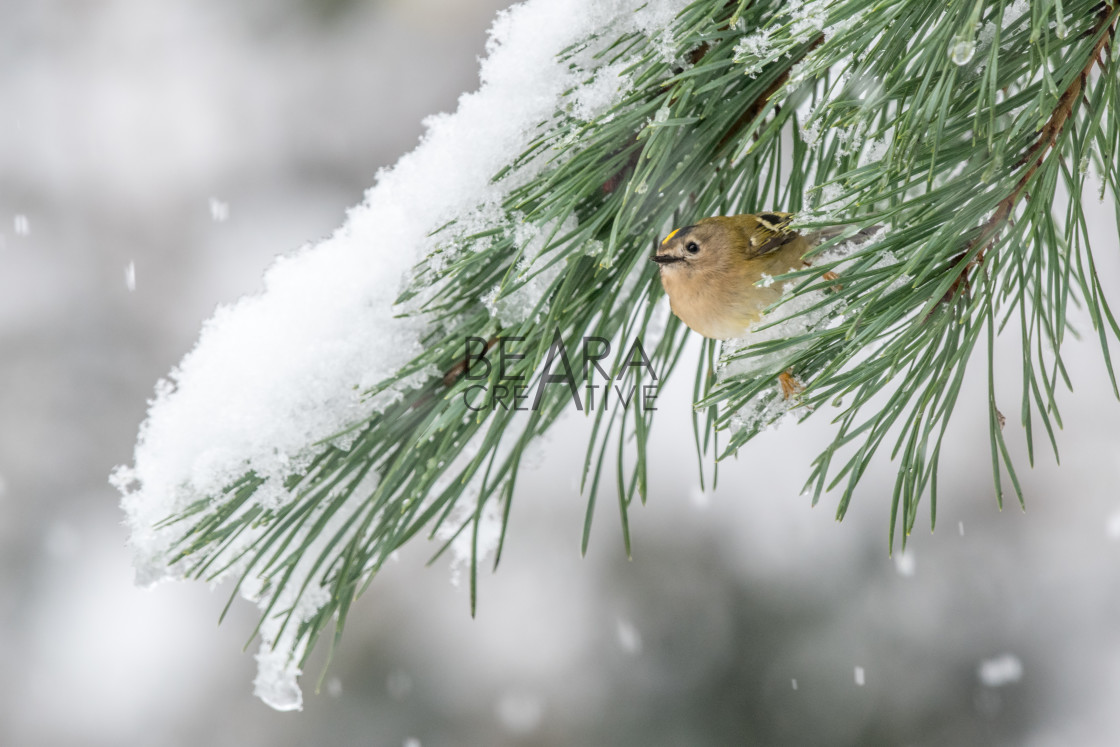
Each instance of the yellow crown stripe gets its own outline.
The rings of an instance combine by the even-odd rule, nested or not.
[[[667,243],[678,233],[680,229],[675,229],[666,236],[662,243],[662,245]]]

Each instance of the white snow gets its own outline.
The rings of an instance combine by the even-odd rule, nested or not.
[[[979,53],[975,69],[979,73],[987,64],[988,59],[987,53],[995,39],[996,25],[993,21],[988,21],[982,25],[977,35],[976,40],[972,53]],[[1001,28],[1004,32],[1012,26],[1030,10],[1028,0],[1016,0],[1011,5],[1004,8]],[[949,52],[956,63],[955,53],[956,45]],[[1059,30],[1059,37],[1064,38]]]
[[[833,0],[809,0],[805,2],[787,4],[787,12],[774,17],[773,21],[764,28],[742,37],[733,50],[733,63],[744,65],[745,75],[753,76],[762,70],[764,65],[777,59],[782,55],[789,55],[794,48],[814,38],[823,32],[829,33],[849,28],[864,12],[859,12],[842,22],[834,25],[826,31],[828,12]]]
[[[916,570],[916,564],[913,550],[907,549],[896,556],[894,560],[897,573],[904,577],[913,577]]]
[[[478,517],[477,539],[470,526],[456,533],[464,522],[471,520],[474,514],[482,475],[478,475],[464,492],[462,498],[436,533],[436,539],[446,541],[454,536],[451,545],[450,581],[457,587],[462,581],[463,573],[468,571],[473,558],[481,565],[493,556],[501,536],[503,510],[495,499],[487,501]],[[473,557],[474,549],[471,545],[477,541],[477,558]],[[438,483],[433,493],[439,493],[444,487]],[[451,467],[446,474],[453,475],[458,471]]]
[[[864,144],[864,148],[859,157],[857,164],[860,167],[880,162],[888,153],[893,137],[893,131],[889,131],[885,137],[872,139]]]
[[[733,63],[744,65],[744,74],[753,77],[759,73],[773,52],[773,45],[768,34],[762,31],[757,31],[749,35],[742,37],[733,50]]]
[[[265,646],[262,642],[262,651],[257,654],[258,673],[254,681],[254,694],[266,704],[279,711],[301,710],[302,706],[302,693],[297,681],[302,670],[289,664],[290,653],[302,655],[302,649],[292,652],[285,649],[273,649],[263,650]]]
[[[1006,29],[1019,20],[1024,15],[1030,11],[1029,0],[1016,0],[1010,6],[1004,9],[1002,24],[1002,28]]]
[[[977,49],[981,52],[986,52],[995,38],[996,26],[993,22],[989,21],[983,25],[977,35]],[[977,72],[981,71],[986,63],[986,57],[982,56],[977,65]]]
[[[640,632],[633,623],[626,619],[620,618],[616,621],[616,634],[618,642],[622,650],[628,654],[634,655],[641,652],[643,644],[642,637]]]
[[[513,230],[515,247],[523,252],[517,266],[515,282],[522,284],[503,295],[499,294],[500,288],[496,287],[482,300],[495,318],[505,327],[510,327],[527,320],[529,315],[564,268],[563,262],[555,262],[549,265],[552,255],[542,253],[545,242],[557,232],[562,235],[575,229],[577,224],[575,217],[569,217],[558,226],[554,223],[542,227],[531,223],[521,223]],[[547,312],[547,303],[540,308],[538,315]]]
[[[793,21],[791,25],[791,32],[794,37],[804,40],[811,37],[816,33],[823,31],[826,25],[829,6],[832,4],[832,0],[809,0],[808,2],[794,3],[791,13]]]
[[[511,691],[503,694],[498,700],[495,706],[495,712],[502,726],[512,734],[521,735],[530,734],[538,728],[543,718],[545,708],[545,704],[542,698],[534,693],[519,691]]]
[[[209,200],[209,210],[212,221],[219,223],[224,222],[229,219],[229,204],[212,196]]]
[[[280,506],[290,499],[281,482],[315,455],[307,446],[369,416],[400,391],[369,402],[360,393],[388,377],[421,352],[419,340],[428,327],[421,317],[395,317],[394,301],[410,269],[448,236],[430,237],[430,232],[454,219],[464,231],[490,226],[506,194],[545,167],[543,157],[494,184],[491,177],[524,151],[540,129],[569,103],[577,116],[592,116],[610,106],[630,85],[619,67],[604,69],[593,53],[621,34],[641,32],[666,56],[674,52],[667,28],[686,0],[654,0],[635,11],[635,3],[618,0],[529,0],[500,14],[492,27],[478,92],[462,95],[456,113],[428,117],[423,141],[392,168],[379,172],[376,183],[333,235],[280,259],[266,272],[263,292],[219,309],[204,325],[197,344],[157,387],[140,432],[132,466],[117,467],[111,479],[121,492],[139,584],[183,577],[184,567],[168,567],[165,559],[180,530],[155,526],[199,498],[214,495],[250,470],[265,481],[254,498],[259,505]],[[295,610],[286,625],[283,615],[270,616],[262,625],[255,693],[280,710],[301,708],[298,662],[306,644],[295,631],[329,599],[327,589],[312,582],[300,596],[297,591],[334,528],[328,528],[307,551],[273,610]],[[536,304],[550,279],[543,275],[526,285],[523,295],[498,314],[515,316]],[[252,572],[240,593],[264,607],[272,596]],[[561,49],[594,36],[576,65],[556,59]],[[517,240],[529,243],[523,272],[535,271],[532,243],[541,229],[527,226]],[[246,532],[224,552],[228,559],[261,535],[261,527]],[[212,197],[209,214],[218,223],[228,218],[229,205]],[[25,216],[15,216],[16,234],[24,235],[30,230]],[[591,86],[569,101],[562,95],[589,80]],[[336,528],[351,514],[344,508],[331,518]],[[225,575],[240,575],[246,567],[234,564]]]
[[[1000,687],[1020,681],[1023,675],[1023,667],[1021,661],[1012,654],[1004,654],[993,658],[984,660],[978,666],[977,673],[981,683],[988,687]]]
[[[711,503],[711,493],[696,485],[691,488],[689,492],[689,502],[692,507],[696,509],[705,509],[709,507]]]
[[[627,60],[616,63],[599,69],[590,83],[582,86],[574,92],[571,98],[573,116],[584,121],[591,121],[606,112],[616,100],[631,89],[631,76],[624,72],[628,66]]]

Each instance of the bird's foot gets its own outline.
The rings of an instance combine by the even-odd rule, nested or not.
[[[804,386],[794,377],[790,370],[781,373],[778,378],[783,398],[787,400],[798,395],[804,390]]]

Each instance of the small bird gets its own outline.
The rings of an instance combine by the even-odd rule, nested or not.
[[[823,235],[808,238],[788,229],[793,215],[780,212],[709,217],[671,232],[663,241],[651,260],[659,264],[661,282],[669,298],[672,311],[689,327],[705,337],[723,340],[743,336],[762,316],[765,309],[780,299],[785,283],[762,284],[763,276],[775,277],[811,265],[802,257]],[[787,399],[799,393],[803,388],[788,369],[779,375],[780,390]],[[827,281],[839,278],[833,271],[822,275]]]
[[[764,275],[773,277],[809,266],[802,256],[814,245],[804,236],[788,229],[792,217],[790,213],[768,212],[757,214],[709,217],[671,232],[662,242],[652,260],[659,265],[661,282],[669,298],[672,311],[689,327],[705,337],[722,340],[743,336],[749,328],[761,318],[764,309],[781,298],[784,283],[760,284]]]

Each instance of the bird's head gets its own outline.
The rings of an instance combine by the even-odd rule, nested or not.
[[[767,254],[785,243],[791,235],[784,232],[789,218],[788,214],[763,213],[759,215],[720,216],[705,218],[695,224],[676,229],[666,236],[650,260],[658,264],[662,273],[674,273],[701,274],[721,272],[744,261]]]
[[[726,251],[726,239],[714,224],[702,222],[678,228],[669,233],[659,246],[655,255],[650,260],[658,264],[662,274],[693,273],[711,265],[719,253]]]

